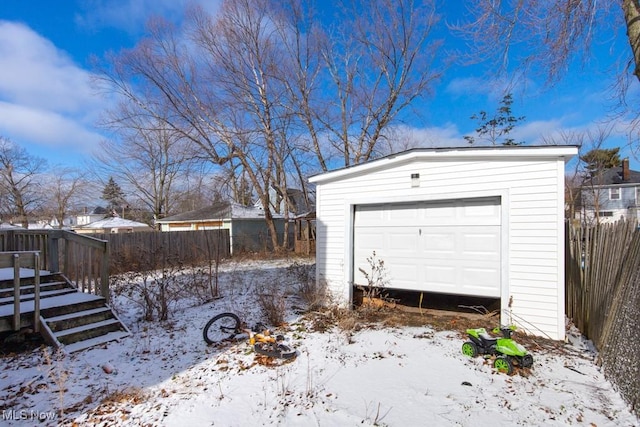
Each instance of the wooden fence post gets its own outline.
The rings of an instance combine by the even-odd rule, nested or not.
[[[20,300],[21,302],[20,293],[20,258],[18,254],[13,254],[14,280],[14,307],[13,330],[18,331],[21,325],[20,318]]]
[[[40,329],[40,264],[40,254],[36,252],[34,255],[34,264],[33,262],[34,270],[34,331],[39,333]]]
[[[109,242],[105,243],[105,247],[102,258],[100,279],[101,281],[101,295],[105,298],[107,305],[110,301],[109,282],[110,247]]]
[[[59,245],[60,237],[59,232],[55,234],[49,234],[48,244],[49,248],[48,252],[48,270],[52,272],[60,272],[59,259]],[[45,258],[45,262],[47,261]]]

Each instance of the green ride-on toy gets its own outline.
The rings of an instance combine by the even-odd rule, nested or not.
[[[515,325],[504,327],[496,327],[491,331],[495,334],[501,334],[501,337],[495,337],[488,334],[485,328],[468,329],[466,330],[469,340],[462,344],[462,353],[467,356],[474,357],[479,354],[484,355],[496,355],[493,365],[496,370],[511,375],[515,366],[519,367],[528,368],[533,365],[533,358],[522,345],[515,342],[511,337],[512,334],[516,329]]]

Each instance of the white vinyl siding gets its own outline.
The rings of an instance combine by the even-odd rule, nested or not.
[[[422,155],[413,153],[401,158],[379,160],[334,174],[330,173],[316,177],[311,182],[317,182],[317,272],[319,280],[326,280],[334,292],[348,298],[352,282],[359,280],[357,268],[353,266],[353,233],[355,206],[371,204],[451,201],[460,199],[498,197],[501,201],[501,283],[502,321],[515,323],[532,333],[548,335],[556,339],[564,339],[564,159],[563,154],[539,156],[518,155],[476,159],[468,155],[461,159],[455,154],[435,152]],[[419,187],[412,183],[411,174],[419,173]],[[513,153],[523,153],[519,148]]]

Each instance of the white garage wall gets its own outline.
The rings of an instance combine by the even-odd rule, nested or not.
[[[387,203],[501,196],[503,220],[502,323],[512,322],[531,333],[548,336],[554,339],[564,339],[564,171],[565,157],[570,157],[578,150],[573,147],[551,147],[540,150],[520,148],[497,150],[488,156],[486,150],[413,151],[350,168],[313,177],[311,181],[317,183],[317,251],[316,256],[318,280],[326,280],[333,292],[348,301],[354,274],[352,265],[353,207],[358,204]],[[411,187],[411,174],[420,173],[419,187]]]

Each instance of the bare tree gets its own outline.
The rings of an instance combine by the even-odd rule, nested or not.
[[[0,186],[6,198],[2,208],[5,214],[16,217],[23,227],[28,228],[29,214],[39,207],[44,200],[40,189],[40,176],[46,172],[46,160],[28,154],[25,149],[15,144],[7,138],[0,136]]]
[[[582,132],[563,132],[556,136],[547,138],[546,143],[556,145],[575,145],[579,147],[578,157],[573,162],[570,173],[565,177],[565,196],[568,218],[574,220],[578,212],[581,222],[589,225],[598,224],[600,220],[602,203],[608,196],[608,192],[601,187],[603,174],[607,169],[618,166],[620,162],[617,149],[603,149],[604,145],[612,133],[612,126],[600,126],[593,130],[589,130]]]
[[[208,75],[218,85],[217,102],[225,110],[225,138],[228,144],[234,146],[234,159],[250,182],[263,208],[273,247],[277,250],[286,248],[288,239],[279,239],[272,213],[273,197],[272,188],[287,188],[286,166],[288,153],[287,137],[290,127],[289,111],[285,108],[283,80],[279,72],[284,60],[277,31],[273,31],[273,21],[268,0],[237,0],[224,2],[217,21],[204,18],[201,9],[193,14],[195,40],[210,61]]]
[[[63,228],[65,219],[74,208],[78,208],[87,198],[86,190],[89,186],[84,174],[76,170],[69,168],[57,167],[54,175],[49,175],[47,178],[45,188],[47,196],[46,207],[44,211],[51,214],[55,221],[54,225],[59,228]]]
[[[621,0],[624,13],[624,19],[627,29],[627,34],[633,57],[633,61],[635,66],[633,73],[640,81],[640,2],[637,0]]]
[[[124,100],[118,107],[109,111],[107,118],[103,121],[103,125],[114,131],[119,138],[102,141],[102,152],[97,154],[94,162],[96,170],[115,177],[132,189],[131,193],[138,200],[131,200],[135,204],[140,204],[143,209],[152,213],[154,219],[161,219],[171,212],[178,196],[179,189],[184,177],[199,170],[183,134],[165,125],[166,121],[151,117],[129,100]]]
[[[431,1],[395,0],[367,1],[353,0],[344,3],[335,16],[331,27],[321,27],[311,13],[296,1],[286,2],[287,26],[282,29],[284,42],[291,60],[284,72],[288,74],[287,83],[293,111],[307,128],[312,150],[316,153],[320,169],[326,172],[334,155],[338,156],[340,167],[364,162],[378,155],[380,143],[385,137],[385,132],[414,100],[428,93],[434,81],[440,76],[433,66],[440,43],[430,39],[430,33],[437,20],[435,6]]]
[[[494,64],[499,65],[498,70],[511,71],[517,67],[527,72],[533,71],[545,74],[549,82],[555,81],[566,72],[568,64],[576,58],[588,59],[594,36],[611,37],[605,34],[609,30],[613,34],[618,28],[636,29],[640,24],[633,19],[638,14],[638,0],[603,1],[591,0],[508,1],[498,0],[476,0],[468,3],[467,7],[471,20],[452,27],[468,36],[476,44],[470,58],[475,61],[489,60]],[[628,34],[632,53],[636,54],[640,41],[637,30]],[[637,69],[640,59],[637,55],[633,58]]]
[[[626,30],[627,40],[630,49],[619,58],[613,58],[617,62],[606,71],[615,78],[612,89],[619,102],[614,107],[615,117],[623,117],[629,124],[629,131],[635,133],[630,140],[637,146],[638,131],[640,127],[640,111],[637,107],[638,103],[637,92],[629,90],[631,84],[640,80],[640,0],[601,1],[595,0],[517,0],[513,1],[499,0],[475,0],[467,4],[469,19],[450,26],[459,31],[469,39],[474,47],[466,58],[473,62],[489,61],[492,74],[502,74],[517,78],[533,75],[545,76],[547,84],[556,83],[560,78],[570,72],[570,65],[579,61],[592,72],[591,54],[593,45],[614,45],[618,31]]]
[[[362,0],[351,0],[329,30],[326,21],[316,18],[307,2],[290,0],[280,3],[263,0],[225,0],[215,18],[198,8],[189,9],[181,29],[158,20],[150,22],[147,38],[132,49],[113,56],[101,72],[101,82],[136,106],[134,114],[144,116],[144,123],[156,123],[190,145],[199,156],[231,174],[228,181],[238,199],[246,200],[246,188],[250,189],[263,207],[273,247],[281,250],[287,247],[287,229],[279,239],[272,213],[288,215],[292,207],[289,188],[302,183],[310,171],[327,170],[333,154],[341,156],[338,166],[360,163],[374,157],[387,128],[413,100],[427,92],[429,85],[437,76],[430,66],[437,45],[426,40],[436,15],[430,1],[419,7],[411,0],[382,0],[371,4]]]
[[[179,183],[176,187],[175,195],[175,199],[169,214],[173,214],[203,208],[224,200],[231,200],[227,195],[225,186],[219,172],[207,173],[201,170],[194,172],[191,171],[185,175],[180,177]]]
[[[216,165],[227,165],[232,159],[242,168],[265,208],[265,216],[274,248],[280,248],[274,221],[269,210],[272,184],[278,169],[285,166],[277,160],[283,142],[277,129],[287,124],[283,116],[276,73],[279,68],[278,46],[266,16],[267,1],[238,0],[224,2],[216,21],[200,9],[192,9],[187,16],[189,40],[183,40],[177,30],[158,20],[150,24],[149,37],[133,49],[113,58],[113,67],[103,73],[104,80],[147,114],[184,139],[198,147],[200,154]],[[139,83],[135,87],[130,83],[135,80]]]
[[[582,203],[582,188],[585,181],[584,172],[584,165],[581,160],[582,156],[580,154],[586,146],[584,141],[586,136],[585,132],[574,132],[562,131],[557,135],[544,137],[544,143],[550,145],[572,145],[577,146],[579,150],[579,154],[566,169],[565,178],[565,187],[564,191],[565,197],[565,217],[570,221],[576,220]]]

